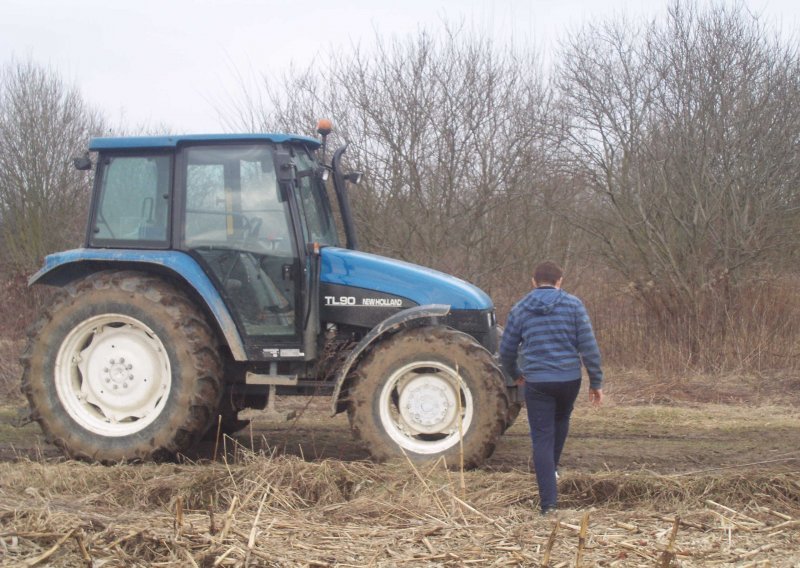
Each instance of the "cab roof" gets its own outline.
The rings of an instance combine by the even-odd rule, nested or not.
[[[315,138],[297,135],[261,133],[259,134],[204,134],[157,136],[113,137],[107,137],[91,138],[89,145],[89,151],[125,150],[132,149],[160,149],[173,148],[185,143],[220,142],[224,143],[233,142],[246,142],[250,143],[262,141],[276,143],[297,143],[309,146],[314,149],[320,146],[321,142]]]

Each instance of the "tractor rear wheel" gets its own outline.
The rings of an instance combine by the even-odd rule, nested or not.
[[[381,461],[406,455],[414,462],[429,462],[444,457],[449,467],[458,467],[462,460],[465,468],[478,467],[492,454],[497,440],[504,430],[507,405],[503,376],[488,352],[468,335],[445,327],[424,327],[402,331],[378,344],[357,367],[354,384],[350,385],[348,414],[354,435],[364,443],[374,459]]]
[[[162,459],[189,448],[208,428],[220,400],[222,369],[213,334],[204,316],[177,288],[158,278],[137,272],[100,272],[68,285],[30,329],[28,347],[23,358],[22,389],[29,401],[32,417],[39,422],[48,439],[70,457],[107,462]]]

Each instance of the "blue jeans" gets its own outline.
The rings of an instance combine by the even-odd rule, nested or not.
[[[577,379],[569,382],[559,382],[525,383],[525,395],[533,452],[533,458],[540,498],[541,511],[557,506],[557,491],[556,470],[568,434],[570,417],[580,388],[581,380]]]

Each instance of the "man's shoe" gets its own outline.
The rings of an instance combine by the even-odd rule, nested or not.
[[[541,512],[541,516],[545,517],[554,515],[557,511],[558,510],[556,506],[550,506],[542,508]]]

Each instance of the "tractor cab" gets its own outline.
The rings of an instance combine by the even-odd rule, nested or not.
[[[90,150],[99,152],[96,187],[87,239],[89,248],[175,250],[187,253],[200,265],[225,303],[244,345],[248,360],[303,359],[313,354],[318,329],[308,330],[305,326],[318,301],[315,295],[318,268],[312,253],[321,246],[338,246],[339,240],[325,186],[328,170],[320,165],[315,155],[320,143],[314,139],[276,135],[111,138],[93,139]]]

